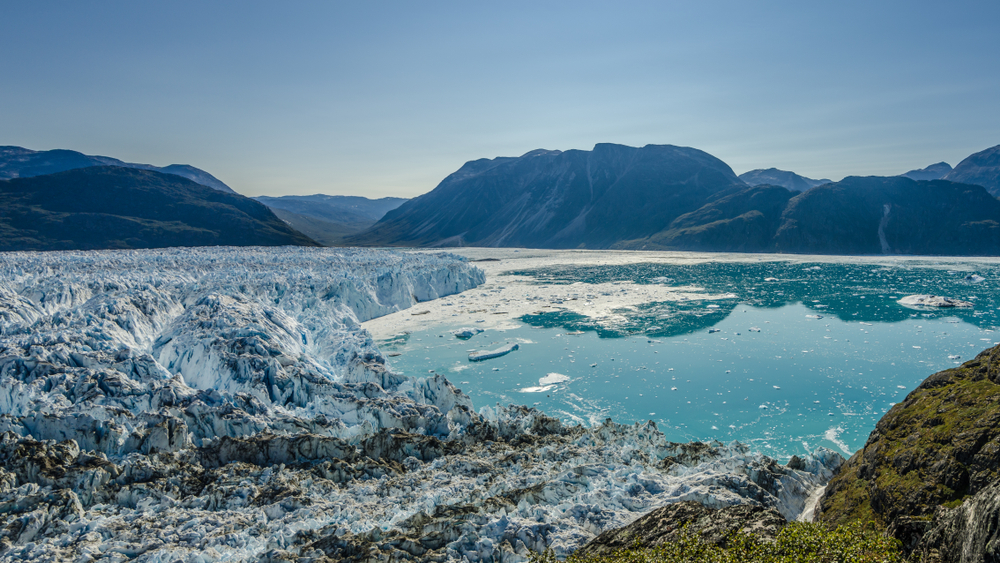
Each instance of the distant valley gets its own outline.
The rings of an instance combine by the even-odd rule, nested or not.
[[[281,219],[297,230],[326,246],[335,246],[343,244],[345,237],[358,233],[372,226],[388,212],[409,200],[402,198],[387,197],[374,200],[356,196],[342,196],[317,194],[306,196],[291,195],[278,197],[261,196],[253,198],[269,207]]]

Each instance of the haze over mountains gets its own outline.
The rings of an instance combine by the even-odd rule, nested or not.
[[[396,208],[407,200],[403,198],[386,197],[374,200],[362,197],[317,194],[306,196],[293,195],[277,197],[261,196],[253,198],[269,207],[280,218],[296,229],[324,245],[330,246],[342,244],[344,237],[360,232],[372,226],[389,211]]]

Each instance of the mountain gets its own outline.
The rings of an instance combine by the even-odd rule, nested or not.
[[[943,181],[916,181],[901,177],[848,177],[840,182],[828,184],[797,194],[778,186],[757,186],[713,200],[698,210],[678,217],[665,230],[645,238],[620,242],[613,247],[626,249],[803,253],[808,254],[869,254],[1000,255],[1000,202],[979,186]]]
[[[242,246],[317,245],[315,241],[289,227],[262,204],[238,194],[210,188],[178,176],[148,170],[111,166],[89,166],[47,175],[0,180],[0,251],[130,248],[225,245]]]
[[[370,229],[346,239],[349,244],[367,246],[511,246],[558,248],[607,248],[620,241],[648,236],[660,231],[680,215],[696,210],[711,200],[747,188],[726,163],[700,150],[668,145],[650,145],[640,148],[611,144],[597,144],[592,151],[576,150],[564,151],[534,150],[522,156],[470,161],[442,181],[433,191],[408,201],[389,213]]]
[[[947,174],[953,170],[951,166],[945,162],[940,162],[926,167],[927,168],[911,170],[900,175],[915,180],[935,180],[944,178]]]
[[[963,160],[949,173],[943,178],[947,180],[983,186],[991,195],[1000,196],[1000,144],[993,147],[972,155]]]
[[[816,180],[799,175],[793,172],[780,170],[775,168],[753,170],[740,175],[738,177],[750,186],[765,185],[770,185],[781,186],[793,191],[801,192],[820,185],[826,184],[832,181],[828,179]]]
[[[279,197],[261,196],[254,198],[272,209],[275,214],[294,228],[306,234],[324,245],[331,246],[342,244],[344,237],[358,233],[372,226],[388,212],[404,203],[408,199],[389,197],[374,199],[356,196],[338,196],[318,194],[307,196],[283,196]]]
[[[682,249],[696,251],[763,252],[773,250],[773,237],[780,223],[784,209],[795,194],[784,187],[765,185],[749,188],[713,201],[695,211],[683,215],[674,220],[667,229],[646,239],[621,242],[614,247],[652,250]]]
[[[774,238],[774,250],[781,252],[835,254],[922,254],[945,255],[1000,255],[1000,202],[979,186],[943,181],[916,181],[901,177],[848,177],[840,182],[813,189],[790,200]]]
[[[226,192],[235,192],[231,188],[207,172],[188,165],[173,164],[162,168],[145,164],[127,163],[110,157],[85,155],[75,151],[60,149],[45,151],[36,151],[14,146],[0,146],[0,180],[7,179],[31,177],[87,167],[102,166],[114,166],[155,171],[180,176],[209,187]]]

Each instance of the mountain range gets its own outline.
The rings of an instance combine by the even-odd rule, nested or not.
[[[269,246],[290,245],[317,246],[316,242],[282,222],[264,205],[234,192],[210,188],[177,175],[142,169],[113,166],[87,166],[45,175],[0,180],[0,251],[155,248],[176,246],[253,245]]]
[[[591,150],[534,150],[520,157],[471,160],[429,192],[412,200],[321,195],[245,198],[206,172],[183,164],[160,168],[66,150],[34,151],[17,147],[0,147],[0,250],[24,250],[274,244],[441,247],[458,246],[671,250],[863,254],[1000,255],[1000,145],[969,156],[953,169],[943,162],[893,177],[848,177],[838,182],[815,180],[787,171],[763,168],[737,176],[725,162],[695,148],[651,144],[640,148],[600,143]]]
[[[470,161],[431,191],[389,212],[369,230],[346,238],[347,244],[381,246],[518,246],[544,248],[586,248],[858,254],[1000,255],[1000,203],[987,189],[1000,189],[992,175],[1000,168],[1000,146],[969,157],[945,177],[975,180],[984,186],[945,180],[914,180],[907,177],[849,177],[837,182],[814,180],[775,169],[755,171],[747,179],[824,183],[801,191],[770,184],[750,186],[720,160],[696,149],[666,145],[650,145],[640,148],[599,143],[592,151],[533,151],[516,158]],[[938,173],[943,167],[934,164],[921,172]]]
[[[180,176],[200,184],[225,192],[234,192],[231,188],[210,174],[193,166],[182,164],[174,164],[164,167],[158,167],[146,164],[127,163],[110,157],[86,155],[76,151],[61,149],[42,151],[37,151],[15,146],[0,146],[0,180],[45,175],[81,168],[100,166],[112,166],[142,169]]]

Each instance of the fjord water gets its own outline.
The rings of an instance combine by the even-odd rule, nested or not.
[[[442,373],[471,396],[476,407],[513,403],[530,405],[570,423],[594,424],[608,417],[623,423],[652,420],[674,441],[738,440],[763,453],[783,458],[826,446],[848,455],[860,448],[880,417],[931,373],[965,362],[1000,338],[996,330],[1000,270],[995,262],[965,263],[960,271],[930,261],[893,264],[749,262],[674,265],[564,266],[513,272],[548,287],[572,284],[584,300],[589,283],[624,283],[703,287],[714,299],[650,303],[618,310],[613,320],[592,318],[548,305],[520,318],[515,328],[485,331],[467,340],[456,340],[447,324],[403,334],[379,343],[394,369],[411,376]],[[936,294],[971,301],[975,307],[913,310],[896,303],[901,297],[913,294]],[[475,363],[467,361],[469,351],[491,349],[516,341],[519,349],[501,358]]]

